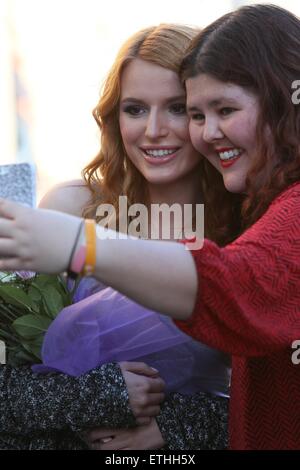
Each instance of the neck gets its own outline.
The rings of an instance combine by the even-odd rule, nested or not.
[[[199,171],[195,170],[195,172],[186,176],[180,180],[169,184],[158,184],[156,185],[152,184],[148,184],[150,204],[161,204],[165,203],[169,205],[176,203],[181,205],[188,204],[196,204],[202,202],[202,198],[200,186],[200,181],[201,175]]]
[[[200,185],[201,174],[197,168],[194,172],[171,184],[159,185],[148,185],[149,193],[150,205],[155,204],[167,204],[170,208],[173,204],[180,205],[182,214],[184,214],[184,205],[192,205],[193,215],[195,210],[196,204],[201,204],[202,200]],[[185,220],[181,219],[179,220],[171,216],[169,223],[170,227],[170,239],[181,239],[184,231]],[[163,228],[165,225],[163,221],[151,220],[150,217],[149,226],[149,236],[151,232],[156,234],[156,238],[163,238]]]

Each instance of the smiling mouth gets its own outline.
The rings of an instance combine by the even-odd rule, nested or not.
[[[217,152],[222,162],[226,162],[239,158],[243,152],[243,149],[239,148],[233,148],[231,149],[227,149],[223,151],[219,151]]]
[[[146,156],[153,158],[158,158],[167,157],[171,155],[172,155],[179,150],[179,147],[175,147],[177,148],[163,149],[141,149]]]

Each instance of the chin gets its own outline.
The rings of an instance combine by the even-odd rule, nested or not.
[[[180,177],[176,175],[177,176],[171,175],[165,175],[159,174],[161,175],[144,175],[145,178],[148,183],[153,184],[158,184],[156,185],[165,184],[171,184],[181,179],[180,178]]]
[[[245,192],[245,184],[241,183],[240,181],[236,181],[228,180],[225,179],[224,181],[224,185],[227,191],[228,191],[232,193],[237,193],[241,194]]]

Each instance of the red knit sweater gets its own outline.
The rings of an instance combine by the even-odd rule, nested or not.
[[[177,325],[187,333],[215,348],[225,351],[233,356],[229,427],[230,431],[230,448],[235,449],[300,449],[300,365],[294,365],[292,361],[292,343],[300,338],[300,183],[296,183],[279,195],[272,203],[265,214],[237,240],[224,248],[220,248],[211,241],[205,240],[203,248],[198,251],[192,251],[199,276],[199,285],[196,305],[192,316],[187,322],[177,321]]]

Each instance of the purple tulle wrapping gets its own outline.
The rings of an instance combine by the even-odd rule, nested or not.
[[[75,296],[76,303],[62,310],[50,326],[45,336],[42,351],[43,365],[32,366],[35,372],[45,373],[51,371],[59,371],[74,376],[79,376],[95,367],[109,362],[132,361],[142,361],[157,369],[166,382],[168,392],[194,393],[198,391],[204,391],[224,395],[228,393],[229,370],[226,356],[192,339],[180,331],[170,318],[144,308],[113,289],[99,284],[93,279],[80,284]],[[94,295],[85,296],[98,290]]]

